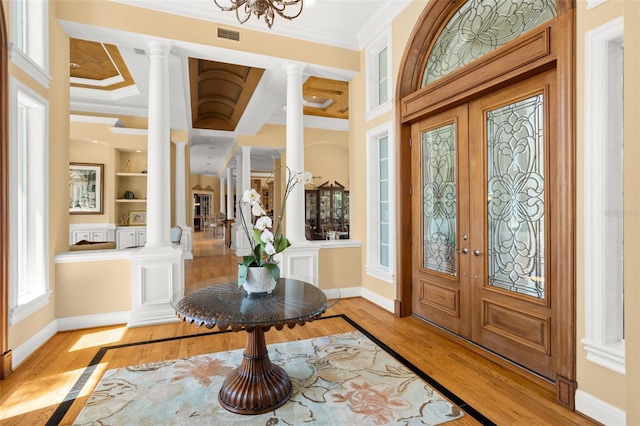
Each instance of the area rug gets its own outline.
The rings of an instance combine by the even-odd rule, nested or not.
[[[224,378],[242,361],[242,349],[116,369],[107,371],[75,421],[75,425],[298,425],[306,424],[339,425],[435,425],[461,418],[464,414],[460,409],[447,401],[419,377],[359,331],[304,340],[268,345],[270,359],[288,372],[293,384],[293,394],[288,402],[274,411],[259,415],[244,416],[229,412],[219,405],[217,397]]]

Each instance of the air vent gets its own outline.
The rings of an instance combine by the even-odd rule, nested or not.
[[[223,28],[218,27],[217,30],[217,37],[220,38],[235,41],[240,41],[240,33],[239,31],[231,30]]]
[[[136,48],[134,48],[134,52],[139,55],[145,55],[146,57],[146,53],[144,49]]]

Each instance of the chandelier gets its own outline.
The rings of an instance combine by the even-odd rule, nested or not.
[[[291,20],[299,16],[302,11],[303,5],[303,0],[223,0],[231,4],[228,6],[223,6],[219,4],[218,0],[214,0],[215,4],[223,11],[235,11],[238,20],[241,24],[247,21],[253,13],[259,20],[262,16],[270,29],[272,27],[276,12],[280,16],[285,19]],[[295,6],[298,8],[294,14],[285,14],[285,10],[287,6]]]

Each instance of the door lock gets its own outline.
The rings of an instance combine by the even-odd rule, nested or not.
[[[467,254],[468,252],[468,248],[464,247],[466,248],[463,248],[459,250],[457,250],[458,253]]]

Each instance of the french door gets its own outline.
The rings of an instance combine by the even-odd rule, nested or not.
[[[554,378],[554,339],[558,335],[554,318],[553,286],[555,273],[550,266],[550,230],[554,215],[553,192],[555,132],[555,70],[537,76],[419,121],[412,126],[413,291],[412,303],[415,314],[503,356],[545,377]]]

